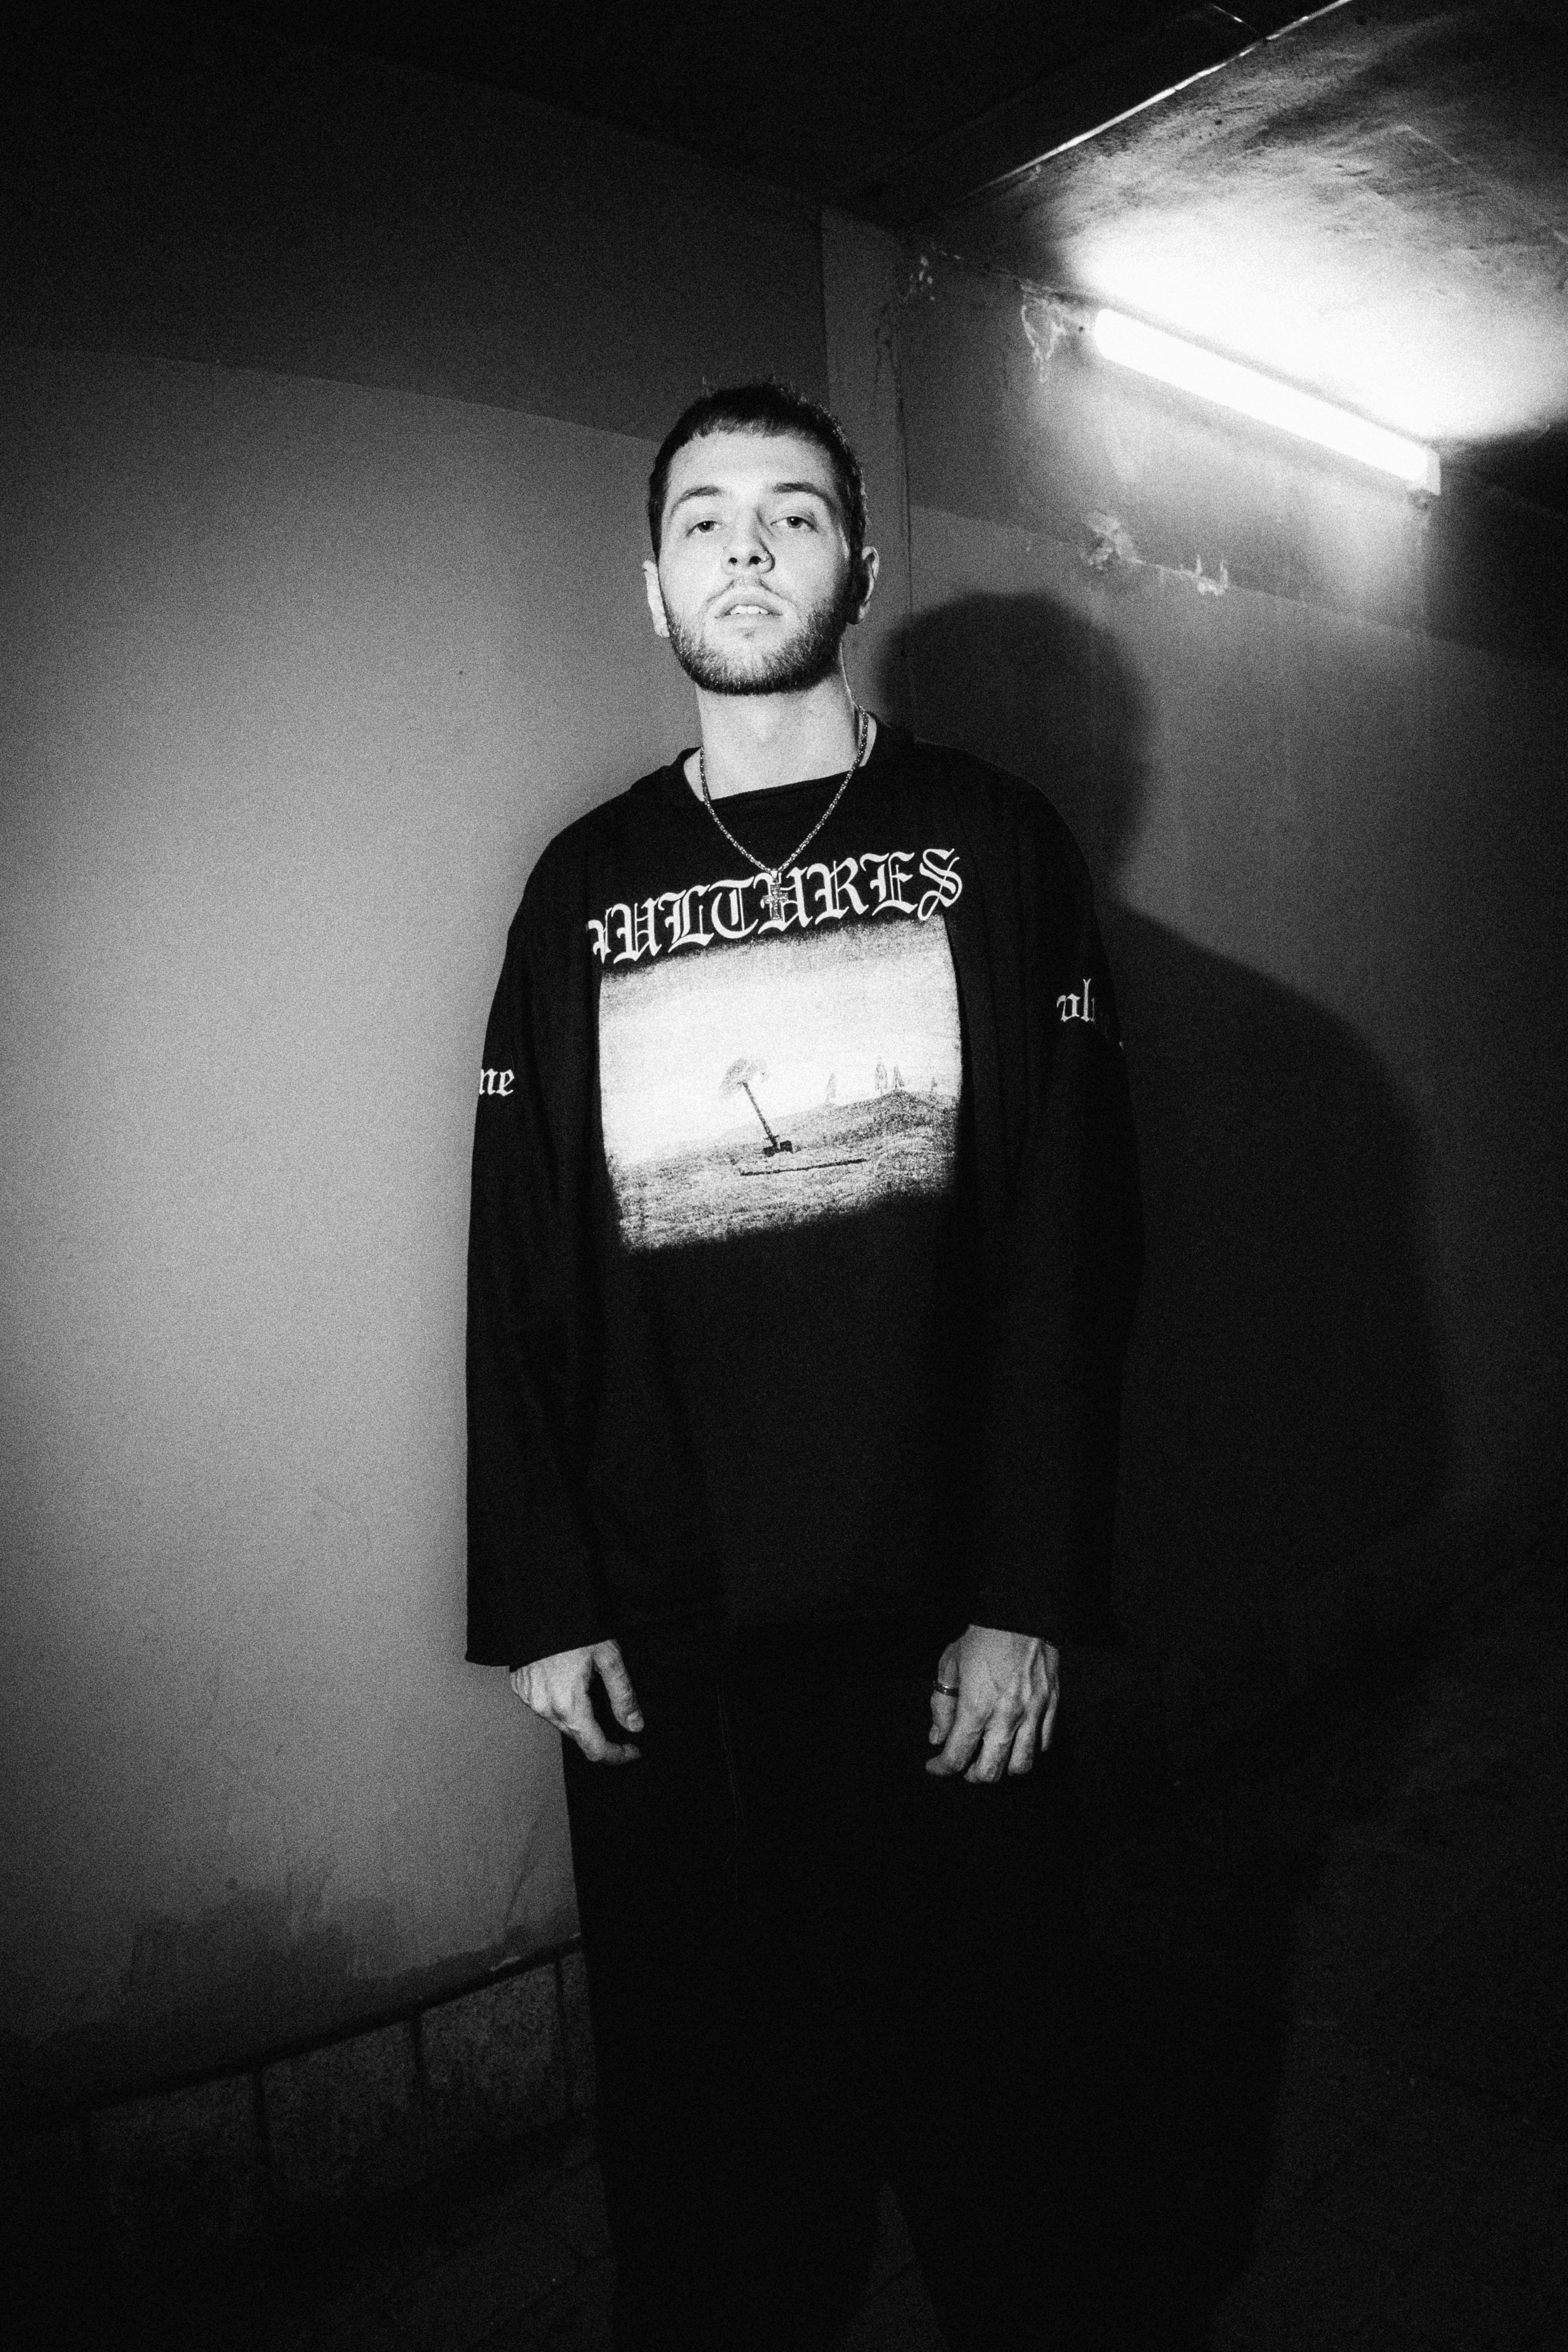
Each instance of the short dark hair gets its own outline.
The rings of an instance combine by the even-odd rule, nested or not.
[[[678,452],[693,440],[721,431],[794,436],[815,444],[828,459],[842,508],[852,567],[858,564],[865,545],[868,520],[864,480],[859,462],[837,419],[826,409],[777,379],[714,391],[688,405],[659,447],[649,478],[647,496],[648,528],[655,559],[660,552],[663,510],[670,467]]]

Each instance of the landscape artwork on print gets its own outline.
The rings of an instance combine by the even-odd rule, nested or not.
[[[853,926],[802,938],[752,940],[717,955],[605,972],[599,1000],[599,1067],[603,1134],[623,1243],[633,1251],[705,1243],[862,1212],[895,1198],[945,1193],[954,1181],[962,1062],[958,999],[945,927],[942,922]]]

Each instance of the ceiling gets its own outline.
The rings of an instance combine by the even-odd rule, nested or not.
[[[1514,495],[1568,513],[1568,11],[1560,0],[1256,0],[1183,7],[1165,0],[980,0],[921,7],[909,0],[803,0],[746,16],[675,0],[631,16],[563,0],[206,0],[205,22],[226,17],[300,45],[328,45],[507,89],[677,146],[879,222],[924,246],[1124,308],[1416,435]]]
[[[1040,282],[1105,301],[1305,386],[1438,446],[1446,460],[1533,500],[1568,512],[1568,9],[1501,0],[1354,0],[1244,54],[1186,89],[929,223],[933,240]]]
[[[702,154],[819,200],[830,200],[868,173],[879,171],[1078,59],[1113,47],[1177,13],[1181,0],[974,0],[974,5],[924,5],[916,0],[801,0],[743,11],[676,0],[637,9],[563,0],[212,0],[204,16],[224,16],[297,40],[323,43],[502,87]]]

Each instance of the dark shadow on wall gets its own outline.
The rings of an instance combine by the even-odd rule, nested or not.
[[[1418,1139],[1387,1075],[1348,1025],[1299,994],[1118,900],[1115,879],[1137,838],[1146,792],[1146,695],[1109,632],[1037,596],[975,595],[915,618],[889,651],[905,667],[919,734],[971,750],[1041,785],[1072,827],[1094,873],[1124,1023],[1144,1178],[1149,1256],[1128,1375],[1118,1541],[1118,1603],[1146,1658],[1163,1667],[1179,1655],[1195,1685],[1234,1684],[1282,1696],[1289,1668],[1279,1644],[1315,1570],[1343,1561],[1435,1505],[1447,1455],[1435,1350],[1423,1283]],[[1345,1807],[1329,1759],[1301,1778],[1283,1827],[1222,1829],[1200,1853],[1148,1822],[1088,1858],[1109,2071],[1107,2157],[1128,2341],[1195,2346],[1246,2256],[1268,2179],[1300,1907],[1316,1882],[1330,1826]]]
[[[1138,835],[1147,793],[1145,692],[1109,633],[1037,596],[976,595],[914,619],[892,650],[907,669],[919,733],[972,750],[1040,785],[1068,822],[1093,871],[1123,1019],[1142,1162],[1149,1254],[1128,1380],[1119,1542],[1122,1599],[1141,1630],[1167,1647],[1244,1646],[1247,1630],[1274,1620],[1314,1569],[1342,1561],[1434,1505],[1447,1459],[1436,1352],[1424,1286],[1419,1138],[1385,1071],[1345,1023],[1279,983],[1121,902],[1115,883]]]

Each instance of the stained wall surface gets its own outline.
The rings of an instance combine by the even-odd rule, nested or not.
[[[692,739],[689,695],[645,614],[642,499],[656,437],[700,386],[774,368],[826,393],[819,236],[803,208],[680,157],[458,86],[232,43],[159,72],[112,58],[41,93],[5,168],[26,185],[1,369],[5,1086],[4,1889],[0,1994],[21,2086],[119,2085],[307,2036],[571,1931],[574,1919],[555,1738],[462,1654],[463,1292],[468,1154],[483,1026],[510,919],[533,857],[559,825]]]
[[[1121,1550],[1123,1601],[1135,1625],[1164,1651],[1239,1650],[1329,1563],[1352,1561],[1394,1531],[1447,1518],[1502,1542],[1560,1481],[1568,1300],[1568,1121],[1555,1045],[1568,1008],[1560,914],[1568,866],[1561,750],[1568,710],[1563,526],[1451,478],[1431,507],[1352,467],[1193,406],[1098,363],[1071,310],[1012,281],[936,258],[909,278],[897,321],[909,448],[913,614],[902,667],[921,731],[963,740],[1033,778],[1062,805],[1096,872],[1121,991],[1146,1173],[1151,1255],[1129,1389]]]
[[[0,1991],[23,2087],[121,2086],[342,2026],[565,1933],[574,1922],[555,1740],[461,1655],[461,1260],[476,1065],[505,925],[536,852],[563,822],[690,738],[685,690],[647,633],[638,577],[640,492],[656,436],[700,385],[775,369],[837,404],[867,457],[885,573],[855,667],[879,705],[1032,776],[1061,803],[1101,882],[1143,1139],[1152,1246],[1129,1396],[1121,1589],[1132,1630],[1159,1654],[1258,1663],[1273,1604],[1401,1527],[1527,1512],[1557,1474],[1564,1301],[1561,745],[1564,736],[1563,532],[1451,485],[1433,509],[1098,375],[1050,304],[679,157],[493,94],[216,36],[174,63],[100,55],[27,92],[1,149],[20,241],[5,278],[0,404],[5,1218],[4,1825]]]

